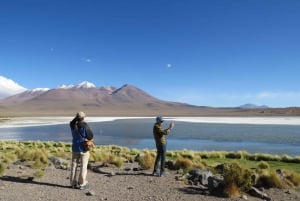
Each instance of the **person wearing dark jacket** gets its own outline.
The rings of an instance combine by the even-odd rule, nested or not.
[[[153,133],[156,145],[157,150],[157,154],[154,166],[153,175],[158,176],[165,176],[165,166],[166,152],[166,148],[167,142],[165,136],[169,134],[174,126],[174,123],[170,123],[169,127],[166,129],[163,128],[162,125],[164,121],[162,117],[161,116],[157,116],[156,118],[156,122],[153,127]],[[158,172],[158,165],[160,161],[160,172]]]
[[[86,122],[85,123],[84,119],[86,116],[84,112],[78,112],[71,122],[70,120],[70,126],[72,134],[72,155],[71,172],[70,181],[72,188],[75,188],[83,190],[88,188],[89,184],[87,180],[86,181],[87,171],[87,167],[89,159],[90,154],[89,151],[84,149],[83,143],[86,139],[90,140],[93,139],[93,133]],[[77,174],[77,169],[79,166],[80,163],[80,171],[78,176]]]

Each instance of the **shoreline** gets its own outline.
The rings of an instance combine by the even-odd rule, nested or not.
[[[264,125],[300,125],[300,117],[289,116],[275,117],[224,117],[167,117],[166,115],[165,119],[166,121],[183,122],[199,123],[220,124],[243,124]],[[3,118],[3,121],[0,121],[0,128],[28,127],[39,126],[57,125],[64,124],[68,124],[73,117],[61,116],[56,117],[50,116],[52,117],[21,117]],[[154,119],[154,117],[86,117],[86,122],[102,122],[119,120],[126,119]]]

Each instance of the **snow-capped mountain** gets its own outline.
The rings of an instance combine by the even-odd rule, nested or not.
[[[72,85],[74,84],[69,85],[65,85],[65,84],[59,86],[58,89],[63,89],[78,88],[96,88],[96,87],[93,83],[86,81],[84,81],[82,82],[77,85]]]
[[[74,87],[78,88],[96,88],[96,86],[94,84],[87,81],[83,81],[85,82],[82,82]]]
[[[7,78],[3,76],[0,76],[0,99],[8,97],[16,94],[21,93],[27,90],[27,89],[10,79]]]

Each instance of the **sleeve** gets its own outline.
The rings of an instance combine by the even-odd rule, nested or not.
[[[93,135],[94,136],[92,131],[86,122],[80,122],[78,126],[82,135],[83,136],[89,140],[93,139]]]
[[[170,133],[170,129],[163,129],[163,128],[159,126],[155,126],[155,133],[156,133],[162,136],[164,135],[168,135]]]
[[[77,117],[76,117],[71,121],[70,122],[70,126],[71,130],[74,130],[77,122]]]
[[[94,136],[92,131],[88,125],[87,124],[85,128],[86,132],[86,136],[88,140],[94,139],[93,138]]]

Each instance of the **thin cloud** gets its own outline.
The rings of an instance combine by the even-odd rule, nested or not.
[[[249,103],[260,105],[267,105],[273,107],[282,107],[299,106],[300,104],[298,101],[300,98],[300,92],[293,91],[279,92],[273,92],[269,91],[253,93],[240,93],[242,94],[234,93],[208,93],[188,90],[180,94],[180,97],[176,96],[173,94],[168,94],[168,97],[173,100],[181,102],[189,103],[197,105],[220,106],[237,106]]]
[[[172,66],[172,64],[166,64],[167,69],[168,68],[171,68]]]
[[[92,61],[91,59],[83,57],[83,58],[80,59],[83,61],[89,63],[93,62]]]

